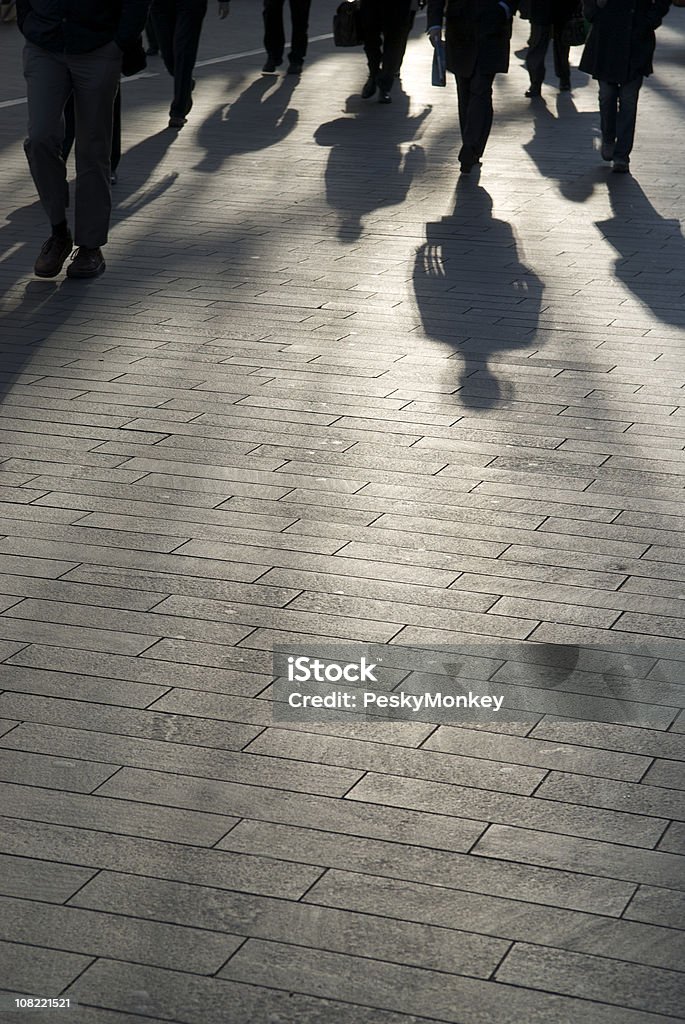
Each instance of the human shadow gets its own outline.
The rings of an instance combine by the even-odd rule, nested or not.
[[[209,173],[219,171],[227,160],[241,154],[263,150],[282,142],[296,127],[299,117],[299,111],[289,106],[299,80],[297,76],[291,75],[278,78],[260,77],[250,84],[234,102],[220,105],[199,127],[197,134],[198,147],[205,152],[194,168],[199,171]]]
[[[113,202],[112,223],[117,224],[140,211],[144,207],[160,198],[175,183],[179,176],[179,171],[171,171],[147,185],[157,168],[163,161],[178,135],[174,130],[164,129],[142,140],[122,153],[121,165],[123,169],[119,175],[119,179],[112,191]]]
[[[614,275],[638,300],[648,310],[663,323],[683,328],[685,324],[683,297],[685,290],[685,244],[680,221],[676,218],[663,217],[654,207],[635,178],[628,175],[609,175],[608,191],[612,214],[612,218],[596,222],[597,229],[619,254],[614,266]]]
[[[462,177],[457,185],[455,207],[452,213],[426,225],[426,241],[417,252],[413,277],[414,293],[424,332],[428,337],[453,348],[462,361],[456,375],[454,391],[459,393],[459,401],[468,407],[487,408],[503,405],[512,394],[512,385],[496,372],[497,355],[504,352],[523,352],[535,345],[544,285],[535,273],[521,261],[515,236],[510,224],[493,216],[491,195],[476,181]]]
[[[364,221],[374,210],[400,204],[405,200],[415,176],[425,165],[424,149],[414,141],[431,109],[429,105],[416,115],[409,116],[410,98],[399,88],[393,93],[395,100],[392,108],[383,108],[384,121],[379,125],[377,105],[367,105],[356,96],[347,98],[345,111],[348,115],[323,124],[316,131],[314,137],[317,144],[330,149],[325,175],[326,202],[339,216],[337,235],[341,242],[353,242],[360,238],[364,229]],[[412,143],[405,152],[402,147]],[[365,180],[362,188],[360,178]]]
[[[595,141],[598,137],[596,113],[578,110],[570,93],[560,93],[554,102],[555,113],[544,99],[540,98],[531,103],[533,134],[523,148],[529,155],[542,177],[555,181],[559,190],[565,198],[576,203],[583,203],[591,197],[596,187],[605,177],[604,169],[598,165],[598,154],[595,147]]]

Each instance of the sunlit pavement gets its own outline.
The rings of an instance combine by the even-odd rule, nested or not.
[[[0,518],[0,967],[4,1020],[120,1024],[173,1021],[189,1024],[419,1024],[670,1024],[682,1018],[685,804],[683,454],[685,12],[673,10],[660,34],[655,73],[642,92],[632,176],[613,175],[599,157],[595,84],[574,70],[572,94],[558,94],[551,78],[537,103],[523,99],[527,78],[518,58],[496,85],[496,122],[481,171],[459,180],[455,90],[430,87],[430,50],[418,20],[392,106],[362,101],[363,55],[331,46],[331,0],[314,5],[311,52],[303,76],[263,76],[259,3],[236,0],[225,24],[210,0],[191,116],[180,134],[166,129],[170,82],[156,57],[144,77],[123,84],[124,141],[105,276],[93,282],[39,281],[30,270],[47,231],[21,151],[26,116],[17,29],[0,25],[0,281],[3,293]],[[455,664],[469,689],[504,695],[509,713],[492,722],[461,719],[288,721],[272,702],[272,647],[326,645],[342,657],[368,648],[381,656],[385,691],[453,692]],[[69,1010],[11,1010],[17,995],[70,998]],[[525,42],[526,25],[516,23],[514,50]]]

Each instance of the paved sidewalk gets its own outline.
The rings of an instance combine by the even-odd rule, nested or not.
[[[481,175],[457,181],[455,94],[429,86],[430,57],[419,20],[393,106],[362,103],[363,58],[316,40],[303,79],[262,75],[257,0],[235,0],[228,27],[209,10],[192,120],[178,136],[165,130],[170,81],[152,61],[149,77],[124,84],[124,148],[106,276],[92,283],[34,280],[30,269],[46,231],[21,152],[25,116],[16,30],[0,25],[4,90],[0,110],[0,273],[3,347],[0,461],[0,990],[75,1000],[79,1010],[4,1013],[3,1021],[74,1021],[78,1024],[419,1024],[670,1024],[684,1018],[685,790],[685,606],[684,503],[685,183],[685,12],[673,10],[661,33],[656,72],[643,91],[632,177],[612,176],[599,159],[595,86],[574,71],[574,92],[529,105],[519,60],[497,85],[497,119]],[[411,721],[346,717],[319,723],[287,721],[272,689],[272,647],[324,645],[336,651],[381,650],[385,688],[451,693],[456,685],[505,696],[508,715],[481,723],[432,713]],[[328,35],[334,2],[315,4],[313,36]]]

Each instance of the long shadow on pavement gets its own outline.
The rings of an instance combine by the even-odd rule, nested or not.
[[[520,260],[515,236],[510,224],[493,216],[491,194],[473,180],[461,178],[457,186],[454,213],[426,225],[426,241],[417,252],[414,273],[414,292],[424,331],[431,338],[454,347],[463,360],[458,371],[455,366],[454,385],[466,407],[485,408],[502,405],[511,389],[507,381],[497,374],[495,357],[504,351],[523,352],[534,345],[544,286],[535,273]],[[519,318],[520,326],[511,325]]]

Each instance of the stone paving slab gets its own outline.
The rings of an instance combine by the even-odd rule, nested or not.
[[[434,90],[420,15],[391,107],[359,100],[365,72],[360,50],[334,50],[330,36],[335,0],[313,4],[310,54],[302,78],[262,75],[260,4],[235,0],[226,22],[207,12],[190,122],[178,135],[165,129],[171,86],[158,58],[122,87],[124,142],[105,276],[93,283],[36,280],[30,270],[46,229],[21,152],[26,112],[17,29],[0,25],[0,807],[0,1000],[20,994],[70,997],[70,1011],[0,1010],[3,1022],[67,1020],[80,1024],[438,1024],[672,1024],[685,1018],[683,922],[685,918],[685,560],[683,556],[685,275],[683,141],[685,12],[673,9],[660,33],[654,74],[642,92],[632,177],[612,176],[600,159],[595,85],[574,69],[570,96],[545,85],[542,100],[529,106],[520,59],[496,83],[496,122],[480,173],[459,180],[454,89]],[[454,686],[503,696],[506,714],[473,718],[434,708],[405,715],[290,715],[272,651],[323,649],[333,658],[366,652],[382,665],[375,696],[451,693]],[[516,22],[513,50],[525,43],[526,24]]]

